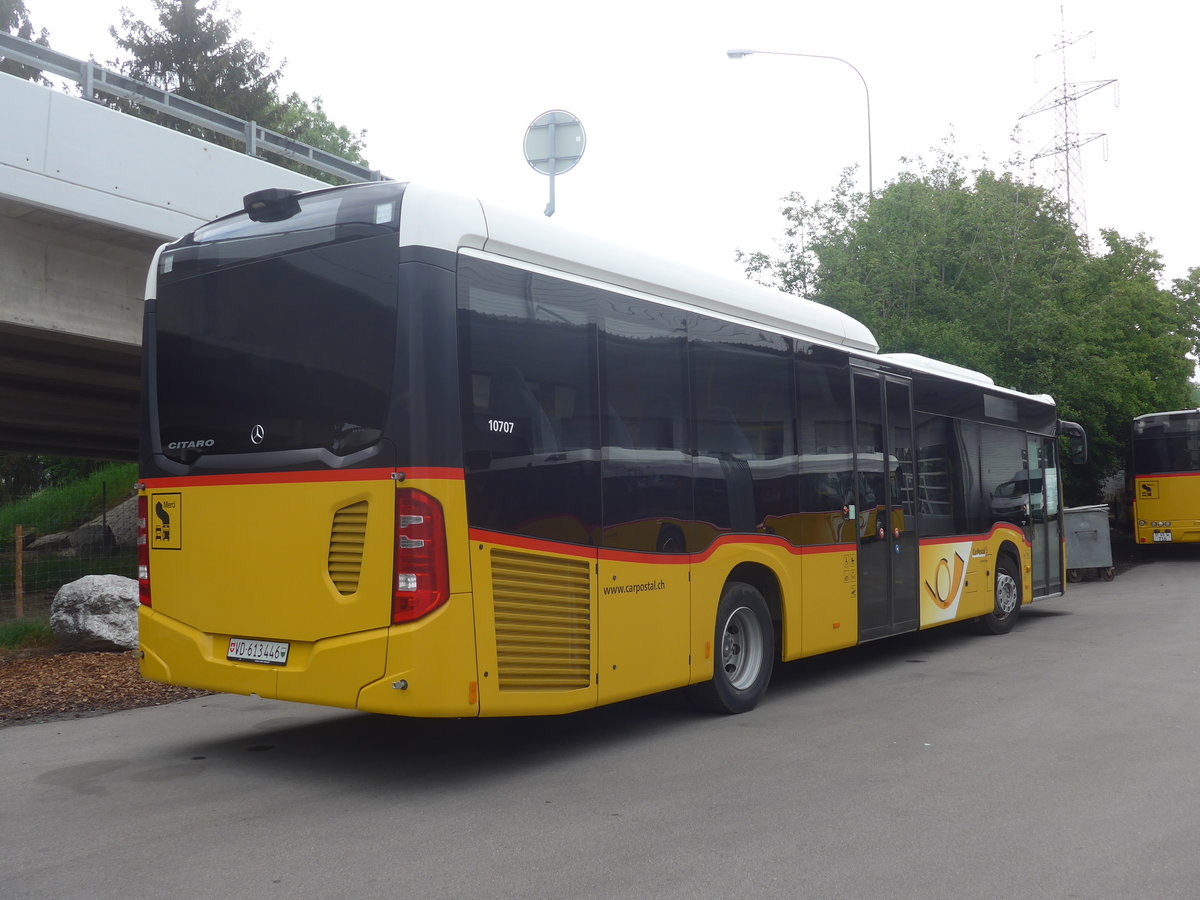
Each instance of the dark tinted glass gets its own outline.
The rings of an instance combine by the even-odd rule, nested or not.
[[[1035,469],[1031,472],[1027,464],[1026,444],[1027,438],[1024,433],[992,426],[981,426],[980,467],[982,492],[988,503],[986,526],[983,530],[990,529],[991,525],[1004,522],[1021,526],[1029,524],[1031,513],[1031,495],[1043,496],[1042,471]]]
[[[979,385],[951,381],[924,373],[912,372],[914,409],[931,414],[982,421],[1011,424],[1023,430],[1048,435],[1056,433],[1056,415],[1053,405],[1032,399],[996,394]]]
[[[693,524],[691,488],[692,465],[688,420],[690,405],[687,366],[686,321],[682,311],[619,295],[596,292],[601,321],[602,404],[604,427],[603,492],[604,546],[621,549],[664,552],[694,551],[710,542],[711,528],[698,532]]]
[[[978,448],[975,433],[978,427],[940,416],[919,416],[917,426],[917,498],[919,507],[921,534],[928,537],[979,532],[982,523],[980,514],[970,512],[979,508]],[[968,438],[963,428],[971,430],[972,447],[968,450]]]
[[[1133,465],[1135,474],[1145,474],[1179,472],[1200,472],[1200,434],[1172,436],[1133,438]]]
[[[692,322],[692,360],[696,445],[695,495],[696,519],[714,524],[719,531],[777,533],[780,521],[795,511],[797,487],[797,461],[794,446],[792,380],[789,347],[786,338],[715,320],[698,319]]]
[[[161,286],[157,303],[156,371],[159,427],[163,454],[186,463],[201,455],[322,448],[342,457],[373,444],[381,436],[391,390],[396,341],[397,255],[394,235],[304,251],[220,270]]]
[[[849,519],[850,507],[854,502],[854,481],[850,410],[850,382],[847,368],[820,364],[800,356],[795,365],[795,378],[798,401],[798,421],[797,434],[799,458],[798,514],[777,525],[777,530],[798,545],[809,545],[855,541],[854,522]]]
[[[464,452],[469,518],[474,526],[580,544],[594,543],[599,520],[597,444],[599,425],[596,409],[596,345],[593,305],[587,293],[576,285],[464,257],[459,266],[459,328]]]
[[[255,222],[245,212],[227,216],[203,227],[165,250],[159,259],[158,278],[160,286],[217,269],[306,249],[383,235],[397,233],[404,184],[382,182],[374,184],[348,186],[294,197],[298,211],[284,220]]]

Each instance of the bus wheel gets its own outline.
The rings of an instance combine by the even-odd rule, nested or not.
[[[712,681],[692,687],[692,697],[699,705],[714,712],[735,714],[752,710],[764,694],[771,675],[774,655],[774,631],[767,606],[761,594],[752,586],[739,582],[730,582],[725,585],[717,611],[714,645],[714,673]]]
[[[982,616],[975,620],[979,631],[986,634],[1005,634],[1012,630],[1020,614],[1021,602],[1021,585],[1017,575],[1018,569],[1010,556],[1000,556],[996,568],[994,594],[994,608],[992,613]]]

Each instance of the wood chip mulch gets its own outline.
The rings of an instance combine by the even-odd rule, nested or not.
[[[52,650],[0,651],[0,727],[64,718],[77,718],[92,714],[164,704],[204,695],[208,692],[144,681],[140,676],[135,652],[57,652]]]

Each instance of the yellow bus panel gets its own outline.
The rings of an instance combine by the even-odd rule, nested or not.
[[[1133,484],[1133,525],[1135,542],[1139,544],[1188,543],[1200,542],[1200,474],[1162,474],[1144,478],[1136,477]]]

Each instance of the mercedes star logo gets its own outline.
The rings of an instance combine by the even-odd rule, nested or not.
[[[262,443],[265,437],[265,432],[263,426],[260,424],[255,424],[251,430],[250,434],[250,438],[253,443],[257,445]]]

